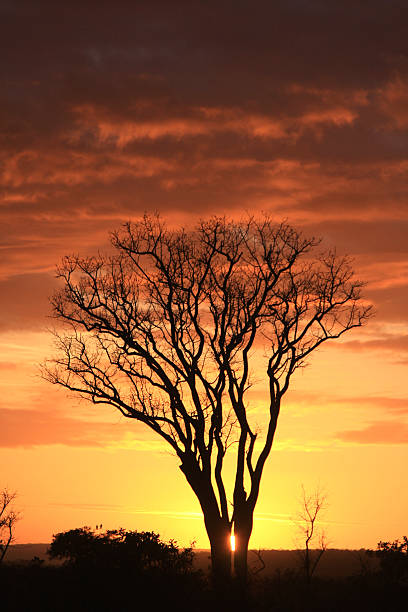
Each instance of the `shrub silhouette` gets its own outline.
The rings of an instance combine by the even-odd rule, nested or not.
[[[66,565],[78,567],[95,568],[125,569],[140,572],[154,571],[182,573],[186,573],[192,570],[193,554],[192,548],[179,549],[176,542],[172,540],[168,543],[161,541],[159,534],[152,532],[125,531],[124,529],[108,530],[97,534],[88,526],[55,534],[47,553],[51,559],[64,560]]]
[[[398,539],[392,542],[386,542],[380,541],[377,546],[377,550],[368,552],[371,556],[375,556],[379,561],[381,570],[385,578],[392,581],[398,581],[404,578],[408,577],[408,536],[403,536],[402,542]]]

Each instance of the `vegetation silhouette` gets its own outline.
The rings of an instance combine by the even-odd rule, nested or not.
[[[94,531],[87,526],[59,533],[54,536],[48,552],[53,564],[46,563],[37,557],[26,563],[4,564],[0,572],[0,587],[4,596],[2,600],[2,610],[10,611],[14,610],[69,611],[77,610],[89,612],[95,611],[124,612],[137,609],[189,611],[193,609],[204,610],[208,607],[200,604],[205,601],[207,589],[200,573],[192,567],[193,553],[191,548],[179,549],[175,541],[163,542],[157,533],[118,530]]]
[[[159,534],[152,532],[124,531],[124,529],[110,530],[103,532],[95,532],[86,526],[81,528],[74,529],[54,535],[48,553],[50,559],[64,560],[66,565],[74,566],[88,569],[95,568],[131,568],[135,572],[170,572],[183,574],[192,571],[193,554],[192,547],[179,550],[176,542],[172,540],[168,543],[161,541]]]
[[[403,582],[408,583],[408,536],[403,536],[402,540],[397,539],[392,542],[386,542],[380,541],[377,546],[377,550],[373,551],[368,551],[369,555],[378,558],[382,574],[390,581],[397,583]]]
[[[320,488],[316,488],[312,493],[307,493],[303,485],[302,486],[301,508],[298,514],[297,523],[304,542],[303,549],[298,550],[301,569],[304,575],[306,582],[310,584],[323,555],[327,549],[327,539],[325,531],[320,527],[319,523],[322,513],[327,509],[327,497]],[[318,543],[318,548],[315,547]]]
[[[15,526],[20,517],[18,512],[16,512],[13,506],[15,500],[17,496],[16,492],[11,492],[5,487],[0,494],[0,565],[3,561],[10,546],[14,539],[14,532]]]
[[[265,570],[261,573],[254,572],[250,575],[247,600],[238,600],[234,593],[220,601],[219,593],[213,589],[205,573],[196,571],[190,561],[196,555],[188,548],[188,555],[181,558],[174,554],[175,542],[171,548],[170,561],[165,552],[165,563],[157,564],[157,556],[167,547],[154,532],[125,532],[121,529],[96,533],[85,527],[57,534],[53,540],[55,558],[64,562],[45,563],[37,557],[24,563],[5,562],[0,567],[1,609],[10,612],[30,611],[57,612],[129,612],[136,609],[166,612],[207,612],[211,610],[233,610],[249,612],[342,612],[346,611],[386,612],[405,609],[408,593],[406,574],[398,571],[399,579],[375,555],[395,557],[395,551],[406,556],[405,549],[398,550],[402,542],[386,543],[373,553],[371,568],[366,565],[364,572],[350,573],[337,570],[344,561],[356,560],[356,551],[327,550],[322,566],[331,558],[331,572],[328,576],[318,572],[310,583],[302,572],[297,571],[294,565],[295,551],[262,551],[263,558],[269,565],[270,555],[281,557],[289,562],[292,556],[291,568],[282,566],[274,572]],[[140,561],[140,550],[129,555],[122,534],[137,534],[138,544],[145,550],[148,561]],[[360,551],[361,556],[370,551]]]
[[[52,299],[54,317],[66,324],[66,332],[55,333],[59,354],[44,365],[45,378],[95,403],[112,405],[126,417],[142,422],[164,440],[179,458],[181,470],[200,503],[210,544],[214,581],[222,590],[231,577],[230,533],[233,528],[236,537],[235,566],[236,586],[242,590],[246,585],[248,547],[263,470],[272,447],[281,404],[295,370],[304,366],[312,352],[325,343],[366,322],[372,309],[361,301],[361,283],[355,279],[349,258],[319,250],[319,240],[306,237],[286,223],[275,223],[267,216],[234,222],[220,216],[201,221],[194,230],[170,230],[158,216],[145,215],[139,222],[127,224],[112,236],[113,255],[69,256],[62,261],[57,274],[64,286]],[[269,392],[265,435],[261,435],[247,410],[252,368],[255,364],[258,373],[263,366]],[[236,467],[230,495],[223,470],[227,453],[233,453]]]

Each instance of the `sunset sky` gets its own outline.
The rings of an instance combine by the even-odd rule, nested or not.
[[[406,0],[265,0],[72,2],[5,0],[0,5],[2,51],[0,99],[0,484],[18,492],[18,506],[23,515],[16,532],[18,542],[48,542],[56,532],[84,525],[157,531],[164,538],[208,548],[199,506],[170,451],[150,432],[107,407],[93,407],[40,379],[37,365],[53,354],[49,297],[58,286],[54,267],[66,253],[90,254],[109,249],[109,232],[146,212],[159,211],[171,226],[193,227],[199,217],[218,213],[237,219],[246,213],[269,212],[278,222],[284,218],[309,235],[321,236],[324,245],[352,255],[358,277],[366,282],[365,297],[374,304],[376,315],[368,324],[315,353],[309,367],[294,377],[280,417],[275,444],[264,474],[250,547],[291,548],[296,545],[296,516],[302,483],[310,491],[320,484],[329,499],[324,524],[331,547],[375,547],[377,542],[407,534],[408,390],[408,5]],[[261,415],[268,402],[267,389],[260,378],[251,400]]]

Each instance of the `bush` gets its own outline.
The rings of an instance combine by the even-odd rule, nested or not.
[[[106,568],[140,572],[150,572],[155,571],[184,574],[192,571],[193,555],[192,547],[179,550],[176,542],[172,540],[168,543],[161,541],[159,535],[154,532],[125,531],[124,529],[110,530],[103,532],[95,532],[86,526],[54,535],[48,553],[51,559],[64,560],[66,565],[90,568]]]
[[[379,560],[381,571],[386,579],[394,581],[399,581],[408,577],[408,537],[404,536],[401,542],[399,539],[392,542],[379,542],[376,551],[367,551],[371,556],[375,556]]]

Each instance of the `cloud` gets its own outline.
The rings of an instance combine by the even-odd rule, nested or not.
[[[89,5],[65,9],[63,22],[51,2],[19,3],[18,10],[3,9],[5,85],[0,94],[0,105],[5,127],[1,137],[2,169],[0,180],[0,221],[18,238],[24,232],[27,219],[41,238],[54,233],[57,226],[67,244],[84,248],[91,236],[147,210],[157,209],[174,217],[177,213],[190,223],[195,212],[208,213],[266,209],[302,224],[330,219],[348,222],[406,218],[406,141],[403,120],[391,128],[385,104],[403,106],[406,79],[397,61],[405,35],[400,16],[392,22],[396,9],[375,1],[369,18],[358,6],[351,13],[338,5],[323,11],[319,3],[261,2],[255,13],[244,3],[231,12],[228,2],[217,3],[217,20],[209,7],[182,2],[176,14],[163,1],[137,8],[126,2],[126,11],[100,6],[97,23]],[[58,246],[43,253],[44,260],[57,259]],[[359,244],[371,247],[368,233]],[[379,51],[378,42],[386,46],[387,54]],[[271,41],[270,23],[277,24]],[[27,254],[21,265],[31,265]],[[84,225],[81,234],[74,220]],[[32,41],[28,50],[21,41]]]
[[[73,447],[127,448],[135,450],[159,452],[163,450],[163,445],[159,439],[145,439],[146,431],[140,435],[138,424],[134,421],[127,421],[121,420],[115,423],[99,422],[94,419],[78,419],[67,416],[60,410],[53,411],[52,408],[39,408],[35,410],[23,409],[0,408],[0,420],[2,424],[0,432],[0,447],[13,448],[20,447],[29,448],[37,446],[60,444]]]
[[[4,280],[0,280],[0,293],[2,296],[0,303],[0,332],[7,330],[20,330],[29,329],[38,330],[39,326],[46,327],[49,322],[46,317],[51,314],[51,308],[49,302],[49,298],[55,290],[57,286],[55,279],[50,275],[46,274],[25,274],[10,277]]]
[[[380,92],[380,106],[385,114],[388,115],[391,125],[398,129],[408,129],[408,78],[403,78],[400,74],[391,79]]]
[[[87,183],[99,182],[103,184],[113,182],[128,175],[136,178],[153,176],[171,170],[174,164],[168,161],[146,156],[111,154],[107,151],[102,154],[59,150],[54,153],[45,154],[39,151],[27,150],[10,157],[5,161],[2,180],[5,187],[18,187],[29,184],[40,185],[44,188],[48,185],[74,186]],[[34,203],[39,201],[44,192],[37,194],[15,194],[6,192],[5,202],[25,202]]]
[[[362,4],[309,2],[299,0],[259,1],[256,12],[249,2],[232,3],[220,0],[215,12],[209,3],[177,2],[177,10],[167,1],[99,5],[97,21],[90,3],[66,4],[62,20],[57,3],[46,0],[35,2],[22,1],[1,6],[3,37],[0,155],[1,278],[0,331],[34,329],[47,324],[48,300],[56,285],[52,271],[63,255],[76,251],[84,255],[109,249],[108,232],[148,211],[158,210],[170,222],[190,229],[197,217],[215,213],[235,217],[265,210],[325,239],[325,244],[355,255],[358,276],[369,282],[363,294],[376,305],[378,325],[407,322],[408,220],[408,172],[406,29],[408,6],[399,0],[388,3],[373,0],[368,12]],[[355,352],[376,350],[403,362],[406,354],[406,332],[394,336],[377,328],[377,333],[338,345]]]
[[[349,442],[361,444],[404,444],[408,443],[408,424],[404,422],[390,421],[377,421],[360,430],[350,430],[338,432],[337,438],[345,442]]]
[[[0,361],[0,370],[14,370],[17,368],[18,364],[14,362]]]
[[[389,334],[384,333],[379,337],[371,339],[369,337],[363,340],[358,340],[344,341],[338,345],[343,348],[354,352],[369,351],[392,353],[394,355],[408,353],[408,334],[401,332],[400,334],[396,333]]]
[[[334,398],[332,402],[352,406],[358,406],[377,407],[383,410],[388,414],[408,414],[408,397],[401,397],[373,396],[349,396],[351,397],[339,398]]]
[[[408,318],[407,306],[408,300],[408,283],[400,284],[402,285],[377,289],[367,289],[366,294],[368,299],[373,301],[377,308],[377,319],[396,323],[401,322],[406,322]],[[402,332],[400,340],[396,339],[399,344],[406,347],[406,343],[405,334]],[[385,340],[392,342],[395,339],[386,336]]]
[[[161,115],[144,118],[137,115],[144,114],[146,107],[142,106],[143,113],[138,113],[139,107],[134,108],[133,115],[121,117],[105,108],[88,105],[76,107],[72,110],[77,117],[75,121],[77,126],[67,137],[73,142],[80,142],[85,135],[93,135],[99,144],[117,145],[121,149],[133,141],[144,140],[154,140],[173,138],[177,141],[187,137],[212,137],[217,134],[232,133],[242,137],[258,139],[271,139],[296,140],[308,129],[318,129],[320,137],[323,125],[343,126],[353,123],[357,116],[356,111],[337,105],[328,105],[320,103],[318,109],[289,116],[285,116],[282,112],[268,115],[249,111],[238,107],[193,107],[184,109],[184,115],[166,116]]]
[[[287,396],[287,400],[290,405],[294,407],[299,406],[306,408],[308,407],[319,406],[341,405],[355,409],[356,407],[377,408],[387,415],[394,414],[408,414],[408,397],[396,397],[384,395],[336,395],[332,393],[330,395],[322,393],[290,390]]]

